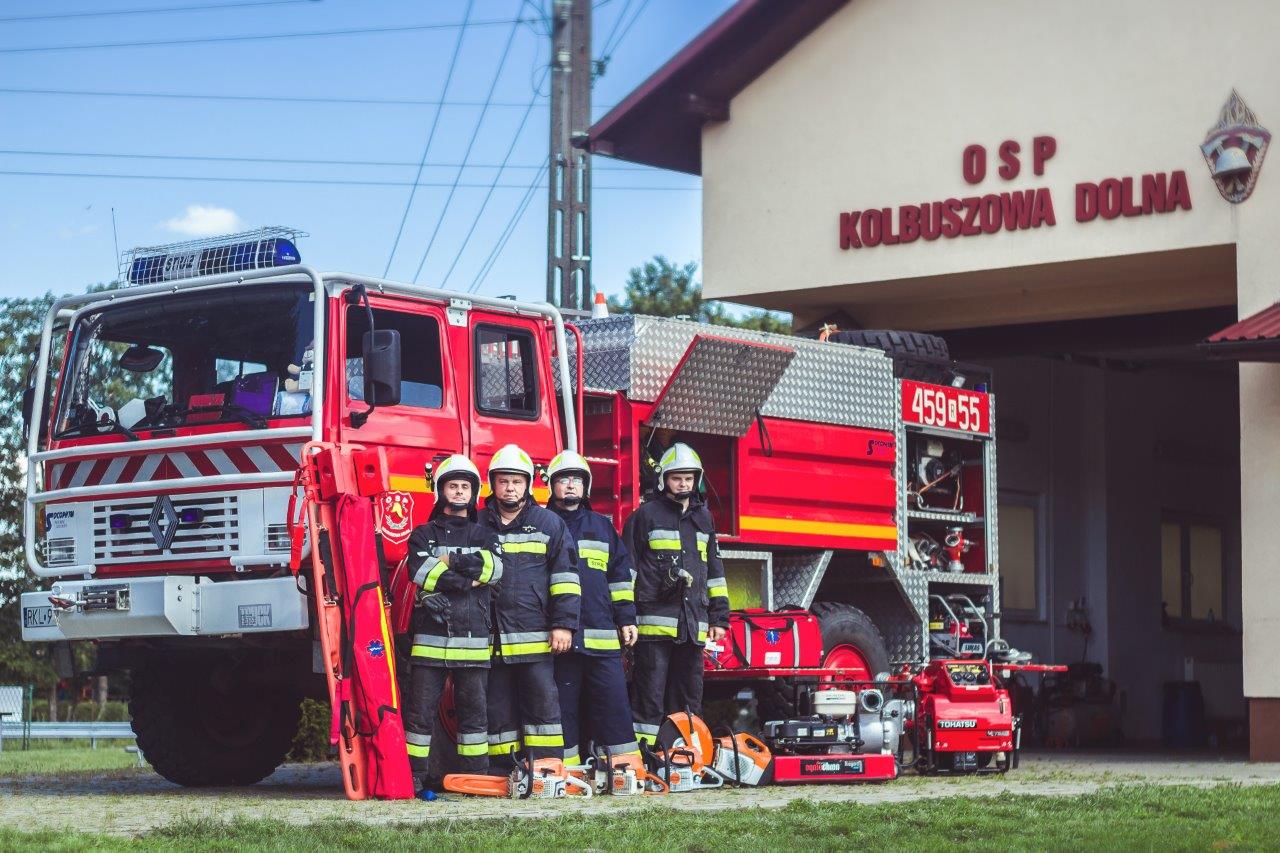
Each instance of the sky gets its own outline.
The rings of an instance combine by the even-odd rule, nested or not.
[[[0,0],[0,298],[71,292],[117,277],[117,251],[267,225],[289,226],[309,234],[298,242],[304,262],[323,270],[344,270],[481,293],[541,299],[545,297],[546,177],[529,193],[548,152],[547,0],[469,0],[439,0]],[[679,262],[701,259],[700,186],[698,178],[595,157],[593,206],[593,278],[598,291],[620,293],[629,269],[659,253]],[[731,5],[731,0],[594,0],[593,54],[609,60],[593,91],[593,115],[599,118]]]

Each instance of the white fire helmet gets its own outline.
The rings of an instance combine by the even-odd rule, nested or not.
[[[591,492],[591,470],[587,461],[583,456],[572,450],[565,450],[553,458],[548,466],[547,473],[549,482],[553,484],[557,476],[571,472],[580,472],[584,478],[584,486],[583,493],[584,497],[589,497]]]
[[[462,454],[454,454],[441,461],[434,469],[432,477],[433,491],[438,495],[444,482],[448,480],[464,477],[472,482],[473,495],[478,495],[481,481],[479,470],[471,460]]]
[[[499,449],[492,458],[489,465],[488,474],[491,487],[495,474],[500,472],[524,474],[527,478],[531,490],[535,471],[532,459],[522,448],[514,444],[508,444]]]
[[[667,487],[666,482],[666,476],[671,473],[691,471],[695,473],[695,479],[694,488],[695,492],[700,489],[703,476],[703,467],[700,457],[690,446],[678,441],[665,451],[658,463],[657,471],[659,479],[660,490],[665,491]]]

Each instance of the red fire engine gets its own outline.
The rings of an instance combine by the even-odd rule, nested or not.
[[[706,467],[706,495],[722,543],[735,619],[729,642],[708,656],[708,687],[729,694],[751,686],[762,721],[825,719],[821,694],[846,683],[864,693],[843,752],[904,757],[904,730],[922,770],[1005,769],[1016,752],[1017,725],[999,674],[1026,664],[1000,640],[995,488],[994,399],[986,372],[949,361],[928,336],[844,332],[825,342],[637,315],[565,321],[553,306],[454,293],[303,266],[288,229],[266,229],[221,239],[135,250],[123,271],[129,287],[59,299],[47,315],[24,411],[29,425],[25,534],[28,565],[52,587],[22,597],[23,637],[30,641],[94,640],[101,668],[131,671],[133,726],[148,760],[163,776],[186,785],[252,784],[281,763],[297,726],[299,698],[349,678],[335,632],[356,605],[323,577],[346,558],[314,534],[342,532],[317,504],[346,492],[372,501],[382,568],[402,558],[410,530],[431,511],[430,467],[458,451],[484,464],[497,447],[515,441],[543,466],[562,448],[580,449],[594,466],[592,503],[621,525],[653,483],[653,461],[675,440],[695,446]],[[304,491],[312,500],[310,533],[304,536],[289,503]],[[844,760],[797,763],[851,769]],[[299,556],[317,572],[295,572]],[[792,736],[797,755],[814,754]]]

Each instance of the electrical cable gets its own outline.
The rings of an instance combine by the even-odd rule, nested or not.
[[[251,7],[290,5],[313,3],[315,0],[245,0],[241,2],[213,3],[166,7],[121,9],[64,13],[0,18],[0,23],[21,23],[84,18],[173,13],[196,11],[213,11]]]
[[[492,183],[485,195],[461,244],[440,283],[441,289],[446,286],[463,253],[469,244],[496,188],[504,170],[523,132],[534,105],[538,101],[537,85],[530,101],[518,127],[512,137],[511,141]],[[549,67],[545,70],[549,73]]]
[[[414,275],[411,281],[416,284],[437,238],[456,192],[457,184],[461,179],[464,167],[460,167],[454,177],[454,184],[450,189]],[[492,98],[511,52],[511,48],[519,29],[519,22],[511,27],[505,46],[502,51],[498,65],[486,95],[486,102]],[[463,164],[467,163],[477,140],[487,114],[487,105],[480,112],[463,156]]]
[[[439,123],[443,107],[437,107],[419,163],[413,186],[409,194],[384,270],[383,277],[387,276],[403,233],[416,193],[421,174]],[[468,1],[441,92],[441,102],[443,102],[457,66],[460,51],[474,5],[474,0]]]
[[[518,223],[523,217],[536,191],[541,186],[541,180],[547,169],[547,163],[542,170],[538,173],[528,187],[522,199],[517,206],[498,240],[468,288],[468,293],[474,293],[482,286],[507,244]]]

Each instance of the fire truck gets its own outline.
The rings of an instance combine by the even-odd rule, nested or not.
[[[274,771],[291,747],[303,695],[324,696],[324,672],[337,666],[321,642],[320,591],[297,562],[324,556],[290,513],[311,454],[328,447],[337,459],[375,460],[362,488],[374,505],[380,565],[401,560],[410,532],[431,510],[430,470],[449,453],[464,452],[481,466],[505,443],[518,442],[541,467],[563,448],[579,449],[593,465],[592,505],[621,525],[654,485],[654,460],[676,440],[694,446],[704,462],[706,500],[715,519],[733,605],[750,625],[782,620],[739,637],[747,646],[708,656],[709,690],[753,687],[763,719],[799,715],[808,684],[926,677],[960,691],[970,671],[929,662],[968,659],[1006,668],[1023,662],[1000,638],[993,397],[987,372],[950,361],[935,338],[893,333],[839,333],[824,341],[639,315],[565,319],[552,305],[457,293],[352,274],[319,272],[300,261],[295,230],[272,228],[222,238],[134,250],[124,258],[119,289],[62,298],[48,312],[23,410],[28,432],[24,527],[26,563],[49,587],[21,596],[22,638],[35,642],[93,641],[100,671],[129,671],[133,726],[146,757],[160,774],[181,785],[249,785]],[[968,719],[937,728],[968,736],[959,770],[1014,749],[1008,721],[994,731]]]

